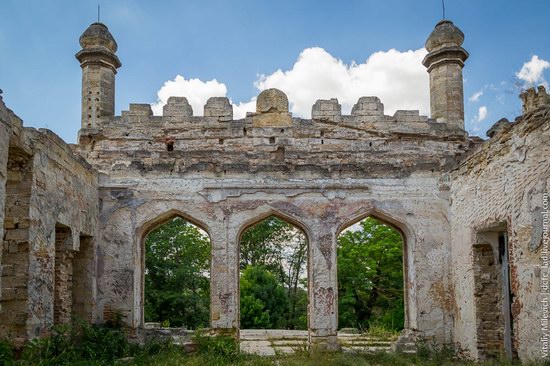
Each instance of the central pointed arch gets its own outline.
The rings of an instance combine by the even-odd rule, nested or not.
[[[281,321],[274,321],[275,316],[264,324],[263,328],[308,330],[309,320],[308,311],[309,293],[309,248],[310,236],[306,225],[295,218],[270,208],[243,223],[238,232],[238,247],[240,275],[239,298],[239,328],[257,328],[262,322],[250,322],[250,301],[257,301],[258,306],[264,306],[263,313],[272,316],[276,310],[268,307],[275,306],[288,307],[283,317],[277,318]],[[249,235],[252,230],[261,230],[270,227],[276,227],[282,230],[275,239],[276,247],[281,250],[278,257],[280,261],[272,265],[265,263],[251,263],[250,256],[244,261],[244,241],[250,242],[254,236]],[[277,305],[269,305],[269,299],[257,298],[254,292],[254,281],[267,281],[264,286],[274,286],[272,292],[282,292],[277,296],[288,300],[288,305],[282,301]],[[251,250],[250,243],[247,243],[247,251]],[[285,270],[274,271],[275,267]],[[276,245],[283,244],[282,248]],[[291,230],[284,234],[285,230]]]
[[[202,279],[202,287],[206,288],[207,292],[202,295],[201,301],[207,304],[207,309],[203,309],[205,313],[200,319],[205,318],[205,324],[200,324],[201,327],[209,326],[210,322],[210,294],[211,254],[211,246],[210,233],[208,227],[200,221],[181,211],[175,209],[171,209],[144,223],[137,232],[139,243],[141,263],[140,306],[141,311],[140,322],[140,327],[144,326],[146,319],[145,309],[146,299],[147,251],[148,239],[151,235],[156,234],[156,240],[162,240],[163,236],[161,230],[164,227],[168,227],[175,231],[181,241],[181,234],[188,239],[185,245],[193,244],[198,247],[202,254],[199,256],[188,256],[187,261],[191,260],[195,262],[200,261],[199,265],[190,266],[198,271],[205,271],[208,273],[196,273],[198,277],[203,277],[207,276],[207,280]],[[164,325],[188,326],[188,324],[180,324],[180,320],[171,323],[169,319],[154,319],[158,322],[164,322]],[[185,304],[180,301],[179,310],[185,308]],[[175,299],[174,304],[179,304]],[[180,287],[187,285],[181,284]],[[184,244],[177,244],[181,246]]]
[[[395,230],[400,235],[402,244],[402,263],[404,314],[404,329],[410,329],[416,327],[415,317],[410,315],[414,314],[415,304],[413,300],[415,289],[411,281],[414,277],[413,257],[415,240],[414,233],[409,226],[402,220],[396,218],[380,210],[370,208],[363,211],[358,212],[339,226],[336,235],[336,239],[347,229],[367,219],[371,218]]]

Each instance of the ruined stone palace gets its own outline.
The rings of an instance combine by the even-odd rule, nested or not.
[[[239,236],[244,230],[273,214],[301,228],[308,238],[309,344],[330,350],[338,349],[336,239],[342,230],[370,215],[399,229],[403,238],[406,325],[396,347],[423,336],[444,343],[456,343],[471,357],[481,359],[497,354],[524,359],[541,358],[541,320],[548,270],[541,266],[541,256],[548,250],[547,215],[550,174],[550,98],[543,87],[522,93],[523,113],[514,121],[500,120],[488,132],[488,141],[465,133],[462,70],[469,55],[463,47],[464,35],[450,20],[439,21],[425,44],[428,54],[423,62],[429,74],[431,118],[412,110],[398,110],[393,116],[385,115],[383,101],[369,95],[358,99],[350,115],[342,115],[338,99],[318,100],[312,107],[311,119],[292,117],[285,93],[271,88],[258,95],[256,111],[236,121],[228,98],[210,97],[200,118],[184,97],[170,97],[162,116],[153,116],[150,104],[134,104],[115,117],[115,75],[122,64],[116,55],[117,44],[105,24],[93,23],[80,37],[81,50],[75,55],[82,69],[82,120],[77,145],[67,144],[49,130],[24,127],[20,118],[0,101],[0,230],[3,245],[0,254],[0,336],[19,342],[46,335],[51,325],[69,322],[73,315],[100,324],[120,313],[131,337],[139,337],[143,332],[144,238],[150,230],[178,215],[202,228],[211,238],[211,329],[239,336]]]

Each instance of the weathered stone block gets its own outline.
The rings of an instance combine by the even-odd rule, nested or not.
[[[280,113],[284,113],[289,111],[289,103],[286,94],[279,90],[274,88],[262,91],[257,98],[256,105],[256,113],[272,113],[276,112]]]
[[[233,107],[230,103],[228,98],[224,97],[210,97],[204,107],[204,117],[217,117],[219,121],[229,121],[233,119]]]
[[[379,98],[377,97],[361,97],[358,101],[353,107],[351,113],[352,116],[384,116],[384,107]]]
[[[486,133],[487,137],[492,138],[496,135],[505,130],[512,125],[513,125],[513,123],[508,121],[508,119],[504,118],[502,118],[490,127],[490,128]]]
[[[144,117],[152,116],[153,114],[150,104],[132,104],[134,103],[130,104],[129,111],[122,111],[122,116],[146,116]]]
[[[402,122],[406,123],[415,122],[427,122],[428,118],[425,116],[420,116],[418,110],[397,110],[394,115],[396,122]]]
[[[193,111],[191,106],[188,101],[186,97],[175,97],[173,96],[168,98],[167,104],[163,108],[163,116],[168,117],[189,117],[193,116]]]
[[[287,127],[292,125],[292,118],[290,113],[283,113],[273,112],[271,113],[266,113],[256,114],[252,116],[252,125],[255,127]]]
[[[312,108],[312,119],[318,119],[322,120],[325,119],[332,120],[336,117],[341,116],[341,105],[339,104],[337,99],[334,98],[329,100],[317,100]]]

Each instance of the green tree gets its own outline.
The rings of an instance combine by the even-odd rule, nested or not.
[[[210,290],[209,272],[210,262],[210,240],[204,232],[180,217],[176,217],[153,230],[147,235],[145,242],[145,322],[159,322],[168,321],[171,326],[185,326],[190,329],[209,326]]]
[[[339,302],[339,324],[341,328],[347,327],[368,328],[371,324],[381,325],[398,330],[402,329],[404,325],[403,286],[403,252],[401,235],[394,229],[373,218],[368,218],[360,222],[358,229],[352,228],[342,233],[338,239],[338,253],[337,257],[338,267]]]
[[[244,231],[240,241],[240,267],[242,271],[251,266],[260,266],[275,276],[276,280],[285,290],[285,296],[289,304],[288,308],[285,313],[285,322],[277,327],[288,329],[307,329],[307,287],[306,274],[307,252],[307,239],[303,232],[292,225],[274,216],[272,216]],[[246,301],[241,297],[241,306]],[[244,314],[241,308],[241,316]]]
[[[259,266],[248,266],[242,273],[240,281],[241,303],[241,328],[270,328],[279,329],[284,327],[285,323],[285,319],[284,315],[288,310],[289,304],[284,288],[273,274],[268,271],[265,267]]]

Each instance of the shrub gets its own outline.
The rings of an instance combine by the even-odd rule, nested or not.
[[[12,365],[14,360],[14,355],[13,348],[10,342],[6,340],[0,340],[0,365],[6,365],[4,366]]]
[[[239,355],[239,347],[237,341],[233,337],[224,335],[213,336],[203,335],[197,333],[194,337],[195,342],[198,344],[198,352],[210,356],[217,358],[222,358],[226,360],[235,360]]]

